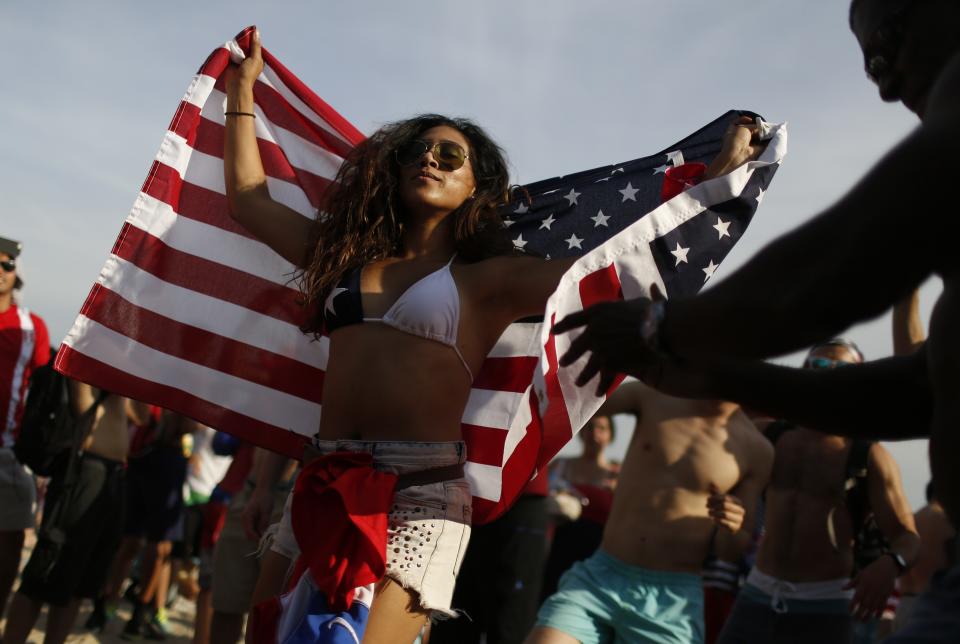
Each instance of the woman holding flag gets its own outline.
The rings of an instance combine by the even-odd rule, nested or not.
[[[226,128],[224,157],[226,188],[232,216],[256,237],[301,269],[301,290],[307,305],[316,311],[303,331],[329,335],[330,348],[322,395],[322,419],[314,443],[318,458],[306,466],[272,547],[273,555],[293,559],[302,552],[302,561],[334,610],[350,606],[354,588],[378,579],[364,642],[412,642],[429,615],[454,616],[450,604],[454,581],[469,538],[472,496],[462,470],[466,455],[460,425],[474,378],[488,353],[510,322],[543,312],[546,301],[573,259],[550,261],[517,255],[497,212],[509,198],[509,176],[501,150],[479,127],[468,121],[428,114],[385,126],[355,147],[347,156],[327,194],[325,211],[311,221],[270,197],[257,143],[253,87],[264,66],[257,32],[249,54],[227,80]],[[711,176],[732,169],[758,152],[748,127],[735,127],[708,171]],[[342,543],[365,543],[370,538],[369,550],[357,545],[344,553]]]

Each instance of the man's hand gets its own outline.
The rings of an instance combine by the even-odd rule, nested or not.
[[[850,613],[857,620],[864,621],[872,617],[879,617],[883,610],[889,597],[894,590],[898,569],[892,558],[886,555],[880,557],[862,570],[843,588],[848,589],[855,589],[855,594],[850,603]]]
[[[258,486],[251,495],[244,508],[241,517],[246,537],[253,541],[259,541],[265,531],[269,527],[274,505],[274,495],[270,489],[262,490]]]
[[[714,523],[727,529],[732,533],[738,532],[742,527],[746,512],[741,500],[733,495],[720,493],[715,486],[711,485],[711,493],[707,500],[708,514]]]
[[[558,363],[562,366],[569,366],[587,352],[592,354],[575,382],[582,387],[600,372],[601,376],[597,390],[598,396],[606,393],[619,373],[629,373],[638,377],[647,368],[656,362],[655,352],[641,332],[641,326],[649,316],[653,300],[642,297],[632,300],[600,303],[566,317],[553,327],[553,332],[559,334],[581,327],[585,327],[580,336],[575,339]]]

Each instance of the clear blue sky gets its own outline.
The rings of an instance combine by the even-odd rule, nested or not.
[[[841,196],[878,158],[917,123],[902,106],[882,104],[863,73],[861,56],[847,26],[847,2],[650,1],[487,0],[482,2],[307,1],[276,3],[235,1],[138,3],[52,1],[0,3],[0,42],[7,65],[0,116],[5,152],[0,159],[0,235],[23,240],[24,302],[46,318],[55,341],[66,333],[107,255],[153,159],[165,129],[191,77],[209,52],[248,24],[259,24],[265,46],[362,131],[369,132],[383,123],[428,110],[472,117],[486,127],[508,152],[516,182],[526,182],[645,155],[664,147],[730,108],[748,108],[790,125],[790,152],[748,233],[714,276],[720,280],[770,240],[803,222]],[[912,505],[920,506],[929,472],[924,441],[893,445]],[[872,359],[891,352],[888,315],[848,333]],[[924,322],[941,286],[931,282],[922,293]],[[621,431],[615,451],[622,454],[628,432]]]

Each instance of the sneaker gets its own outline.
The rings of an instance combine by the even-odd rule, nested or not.
[[[143,632],[147,639],[160,641],[165,640],[169,634],[169,628],[167,615],[165,610],[161,609],[144,625]]]
[[[143,636],[146,621],[145,608],[142,604],[136,603],[131,618],[129,619],[120,635],[121,638],[128,641],[135,641],[140,640]]]
[[[106,625],[115,619],[117,614],[117,607],[115,602],[107,602],[100,597],[94,601],[94,607],[84,625],[84,628],[93,632],[102,633]]]

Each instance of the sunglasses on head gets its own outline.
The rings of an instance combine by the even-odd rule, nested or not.
[[[7,272],[12,272],[16,270],[16,262],[13,260],[0,260],[0,268]]]
[[[804,367],[810,369],[832,369],[847,366],[849,366],[851,363],[840,360],[834,360],[822,357],[808,357],[804,363]]]
[[[443,140],[433,143],[417,139],[400,145],[395,152],[397,162],[402,166],[408,166],[417,162],[423,155],[429,151],[442,170],[451,171],[459,169],[469,157],[465,149],[455,142]]]

